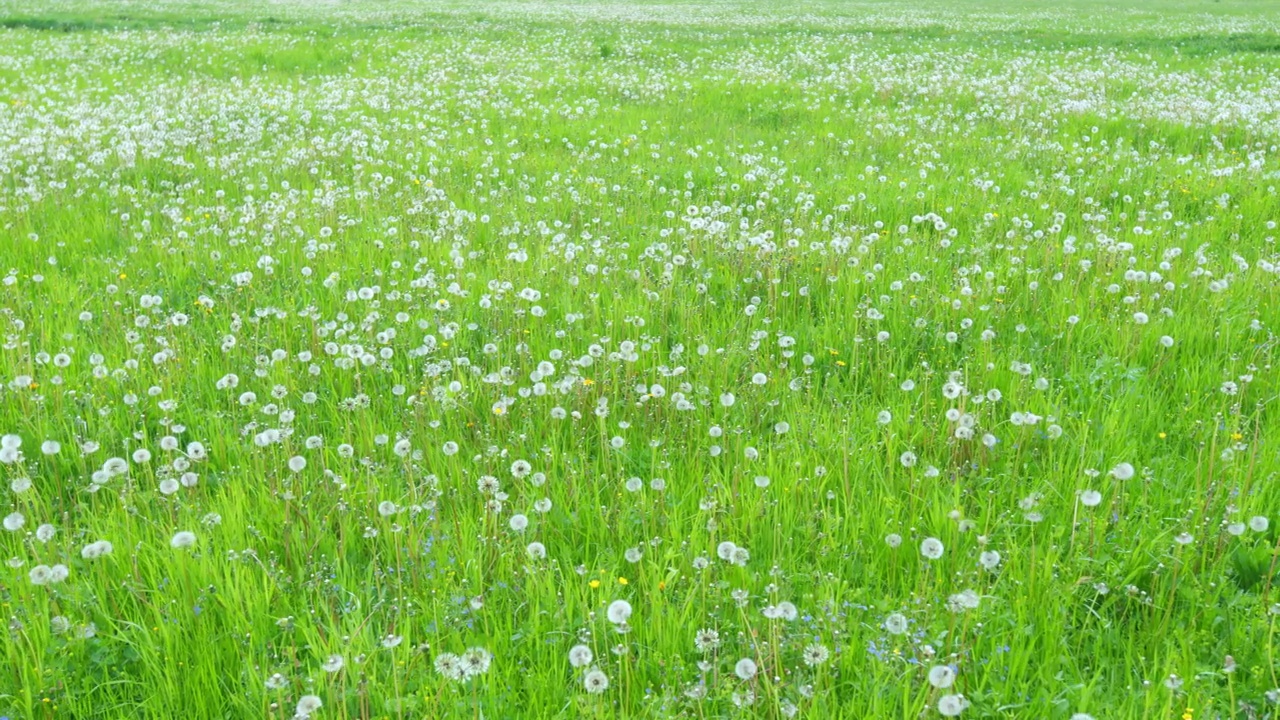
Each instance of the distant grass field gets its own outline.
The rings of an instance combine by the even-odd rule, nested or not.
[[[1254,720],[1279,717],[1280,420],[1276,325],[1280,323],[1280,4],[1254,1],[722,3],[257,3],[0,0],[0,475],[4,481],[0,718],[958,718]]]

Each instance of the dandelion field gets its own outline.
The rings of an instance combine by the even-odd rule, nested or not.
[[[0,0],[0,473],[4,486],[0,716],[15,718],[1233,718],[1280,718],[1276,631],[1280,616],[1280,434],[1275,329],[1280,320],[1280,8],[1264,2],[856,3],[288,3]]]

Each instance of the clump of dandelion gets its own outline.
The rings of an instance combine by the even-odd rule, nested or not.
[[[288,686],[289,681],[285,676],[279,673],[274,673],[263,683],[268,690],[280,690]]]
[[[798,610],[794,604],[788,601],[783,601],[774,606],[765,608],[765,616],[774,619],[781,619],[790,622],[798,618]]]
[[[84,560],[93,560],[109,554],[113,551],[113,546],[111,542],[104,540],[99,540],[84,546],[81,550],[81,555]]]
[[[434,661],[434,665],[436,672],[446,679],[453,681],[460,681],[464,678],[465,674],[461,661],[458,655],[446,652],[438,655]]]
[[[964,590],[964,591],[948,596],[948,608],[953,612],[959,613],[968,610],[976,609],[980,605],[981,597],[974,590]]]
[[[42,564],[34,566],[29,572],[28,576],[31,583],[38,586],[56,584],[65,580],[69,575],[69,570],[66,565],[58,564],[51,566]]]
[[[477,647],[471,647],[461,654],[460,661],[466,680],[486,673],[490,668],[493,657],[485,648]]]

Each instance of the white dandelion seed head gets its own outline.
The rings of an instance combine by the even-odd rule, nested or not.
[[[589,646],[579,644],[572,647],[569,651],[568,658],[572,667],[578,668],[590,665],[595,656]]]
[[[989,571],[993,571],[997,569],[1001,561],[1001,556],[999,552],[995,551],[983,551],[979,557],[979,564],[985,569]]]
[[[736,544],[730,541],[723,541],[717,545],[717,556],[726,561],[731,561],[734,552],[737,548]]]
[[[969,703],[967,699],[962,695],[956,694],[948,694],[940,697],[937,703],[937,707],[940,714],[945,717],[957,717],[968,707]]]
[[[939,665],[931,668],[928,672],[927,680],[934,688],[943,689],[949,688],[954,682],[956,674],[952,667],[944,665]]]
[[[619,625],[627,622],[633,613],[632,606],[625,600],[619,599],[610,603],[607,609],[606,614],[607,618],[611,623]]]
[[[906,617],[899,613],[892,613],[884,619],[883,626],[886,631],[893,635],[900,635],[905,633],[908,628],[908,621]]]
[[[296,707],[296,714],[302,718],[306,718],[321,708],[323,703],[319,697],[315,695],[303,695],[298,701]]]
[[[923,557],[928,560],[936,560],[941,558],[944,552],[944,545],[938,538],[930,537],[923,540],[920,547],[920,552]]]
[[[21,529],[25,524],[25,518],[22,513],[14,511],[3,518],[3,525],[4,529],[11,532],[15,532]]]
[[[1131,479],[1135,474],[1135,470],[1133,465],[1126,462],[1122,462],[1113,467],[1109,474],[1114,478],[1121,481]]]
[[[591,694],[600,694],[605,692],[609,686],[609,680],[606,674],[602,671],[598,669],[592,669],[585,674],[583,679],[584,689]]]
[[[29,580],[34,585],[40,586],[50,584],[52,576],[52,571],[50,567],[43,564],[32,567],[28,573]]]

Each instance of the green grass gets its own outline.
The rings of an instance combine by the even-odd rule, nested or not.
[[[3,553],[0,716],[15,718],[292,718],[303,695],[321,699],[313,718],[930,718],[963,694],[962,718],[1275,718],[1280,413],[1277,409],[1280,9],[1266,2],[852,3],[224,3],[1,0],[0,21],[0,435],[6,435]],[[493,655],[488,670],[461,682],[437,671],[439,659],[476,646]],[[606,616],[619,598],[634,609],[624,634]],[[38,565],[67,567],[65,581],[33,583]],[[716,556],[723,541],[750,552],[740,565]],[[934,689],[929,670],[952,666],[954,686]],[[609,678],[598,695],[583,688],[592,668]],[[591,664],[571,667],[569,649],[590,646]],[[719,632],[714,652],[694,644],[701,629]],[[127,459],[127,473],[103,478],[108,458]],[[922,557],[925,538],[942,540],[941,558]],[[733,674],[744,657],[759,667],[748,681]],[[112,552],[85,558],[83,548],[105,539]],[[170,547],[178,531],[195,532],[193,547]],[[904,635],[885,628],[895,612],[909,620]],[[786,601],[797,618],[770,617]],[[496,477],[504,498],[481,492]]]

